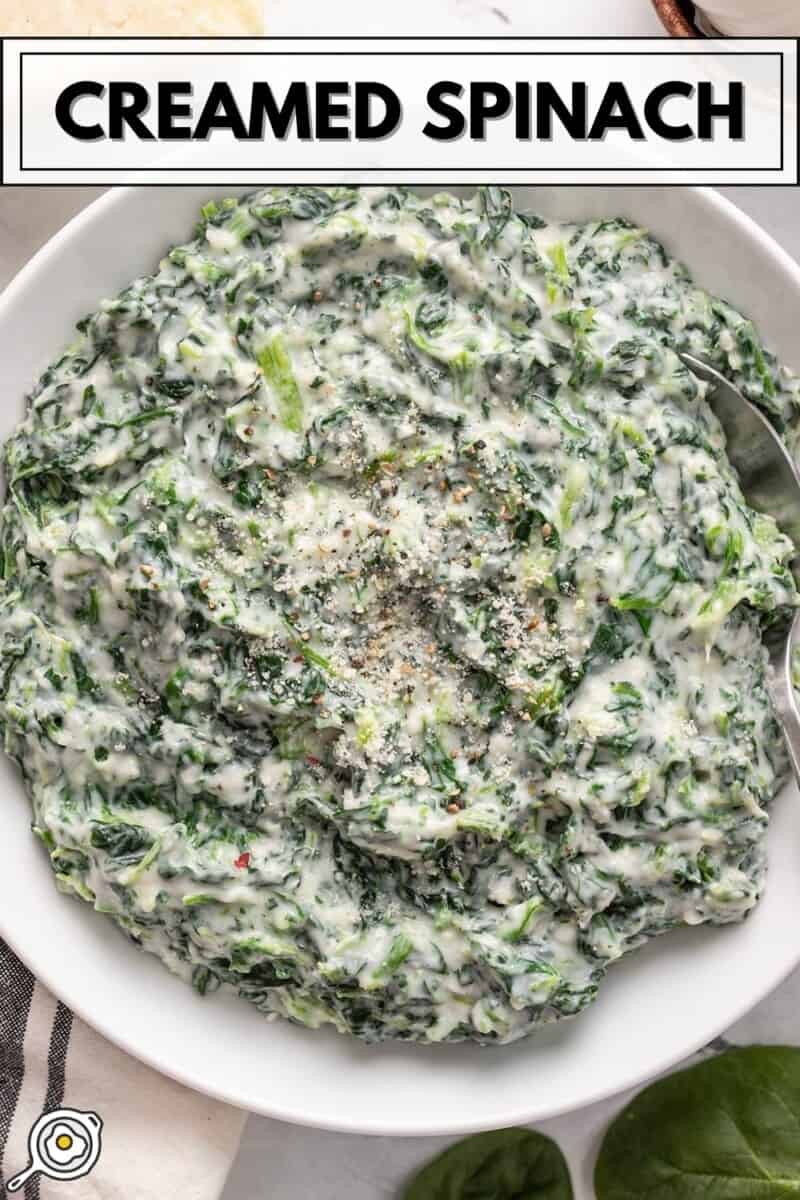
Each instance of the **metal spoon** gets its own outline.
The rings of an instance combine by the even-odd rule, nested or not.
[[[705,397],[726,435],[728,458],[737,474],[744,497],[753,509],[773,516],[782,532],[788,535],[800,552],[800,475],[792,457],[765,416],[752,404],[718,371],[690,354],[682,353],[679,357],[694,375],[713,386]],[[769,628],[765,636],[773,672],[771,691],[777,715],[783,728],[796,779],[800,785],[800,718],[792,682],[792,652],[800,637],[800,608],[784,620]],[[795,577],[800,582],[800,558],[795,557],[791,565]]]

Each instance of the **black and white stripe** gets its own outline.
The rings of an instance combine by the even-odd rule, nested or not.
[[[4,1171],[4,1159],[25,1079],[25,1041],[33,1024],[32,1005],[42,1017],[42,1005],[33,1005],[36,982],[34,977],[0,939],[0,1195],[5,1191],[5,1178],[15,1172],[10,1169]],[[47,1059],[47,1081],[41,1080],[41,1112],[62,1107],[65,1093],[67,1057],[73,1018],[69,1009],[57,1001],[50,1031]],[[25,1184],[25,1200],[40,1200],[40,1180],[37,1175]],[[15,1130],[15,1143],[23,1133],[27,1137],[27,1130]],[[44,1006],[50,1020],[51,1001]],[[35,1086],[37,1082],[34,1071],[29,1082]]]
[[[25,1073],[24,1042],[35,984],[34,977],[5,944],[0,940],[0,1193],[5,1192],[5,1179],[3,1169],[4,1155]]]
[[[66,1062],[73,1017],[71,1011],[59,1001],[56,1010],[51,1033],[48,1054],[48,1081],[43,1112],[61,1107],[64,1099],[66,1075]],[[37,1175],[27,1182],[25,1190],[25,1200],[40,1200],[40,1177]]]
[[[191,1195],[199,1200],[218,1200],[239,1144],[245,1118],[243,1112],[200,1095],[154,1073],[94,1033],[29,972],[0,939],[0,1200],[5,1198],[9,1179],[24,1172],[26,1179],[16,1195],[27,1200],[68,1200],[74,1189],[40,1175],[28,1176],[30,1131],[43,1113],[65,1108],[96,1112],[102,1125],[98,1129],[99,1151],[113,1129],[118,1156],[101,1154],[98,1173],[87,1187],[77,1186],[79,1194],[124,1197],[132,1195]],[[130,1133],[132,1154],[119,1156],[120,1140]]]

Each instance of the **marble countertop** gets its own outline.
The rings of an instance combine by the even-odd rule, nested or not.
[[[340,0],[335,9],[335,27],[324,23],[317,30],[309,19],[309,9],[293,0],[266,0],[266,30],[274,36],[298,36],[316,34],[335,36],[423,35],[428,36],[652,36],[665,34],[649,0],[562,0],[558,5],[546,0],[406,0],[396,9],[367,0]]]

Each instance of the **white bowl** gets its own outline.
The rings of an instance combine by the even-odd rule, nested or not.
[[[713,29],[726,36],[735,37],[796,37],[800,26],[800,13],[798,9],[798,0],[701,0],[699,7],[711,22]]]
[[[43,851],[29,831],[29,806],[16,772],[4,758],[0,763],[0,933],[47,986],[96,1029],[134,1055],[184,1083],[248,1109],[285,1120],[339,1130],[391,1135],[452,1134],[543,1119],[606,1097],[664,1070],[723,1030],[772,989],[800,960],[800,797],[793,785],[776,800],[769,840],[770,870],[767,895],[743,926],[669,933],[612,969],[596,1004],[581,1016],[507,1048],[386,1044],[371,1048],[338,1034],[267,1022],[251,1006],[232,997],[199,997],[84,904],[58,895]],[[134,277],[153,268],[171,241],[185,239],[210,189],[152,189],[119,189],[95,202],[40,251],[0,298],[0,348],[6,404],[0,415],[0,436],[7,434],[22,413],[22,395],[67,342],[74,322]],[[751,316],[784,361],[800,371],[800,268],[756,226],[714,191],[698,189],[568,188],[513,188],[519,205],[569,219],[624,214],[654,231],[691,268],[700,284],[729,298]]]

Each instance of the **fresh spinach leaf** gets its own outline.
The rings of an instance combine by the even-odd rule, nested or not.
[[[596,1200],[767,1200],[800,1196],[800,1048],[780,1046],[753,1046],[734,1049],[656,1082],[638,1095],[612,1123],[603,1141],[595,1171]]]
[[[420,1171],[405,1191],[403,1200],[572,1200],[573,1194],[568,1168],[561,1150],[551,1139],[537,1132],[519,1128],[511,1128],[476,1135],[456,1143]]]

